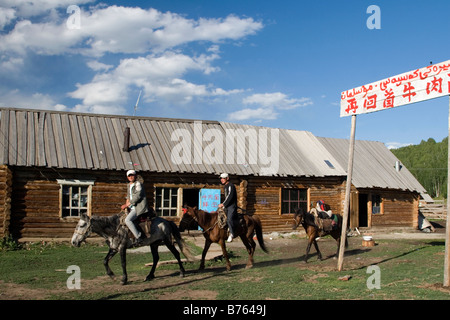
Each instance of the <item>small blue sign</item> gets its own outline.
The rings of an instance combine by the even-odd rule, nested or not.
[[[199,209],[208,212],[216,212],[220,203],[220,194],[221,190],[219,189],[200,189],[199,196]]]

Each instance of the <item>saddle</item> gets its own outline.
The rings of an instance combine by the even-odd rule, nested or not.
[[[218,219],[217,223],[220,229],[226,229],[228,228],[227,217],[225,209],[222,207],[217,209]],[[236,227],[242,227],[242,229],[245,225],[244,214],[238,213],[237,217],[236,222],[239,222],[239,225],[236,225]]]
[[[331,216],[327,213],[329,212],[321,211],[320,211],[315,208],[313,208],[310,212],[314,217],[314,222],[318,228],[320,233],[321,232],[326,233],[337,229],[338,227],[338,218],[336,214],[331,214]]]
[[[144,233],[147,238],[151,237],[150,236],[151,225],[152,221],[156,216],[156,212],[151,207],[148,212],[141,215],[136,218],[133,222],[136,227],[139,231]],[[125,227],[128,229],[127,224],[126,226],[125,220],[126,216],[127,216],[125,211],[121,211],[120,221],[120,225]],[[128,233],[130,238],[134,238],[134,236],[131,231],[127,230],[129,231]]]

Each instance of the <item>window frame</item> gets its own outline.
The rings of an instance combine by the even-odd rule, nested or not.
[[[178,216],[180,197],[180,192],[183,188],[171,186],[155,186],[154,196],[155,210],[157,216],[162,217],[176,217]],[[164,205],[166,193],[163,191],[169,191],[167,200],[169,201],[168,207]],[[158,191],[160,190],[162,191],[160,200],[158,198]],[[169,214],[164,214],[165,209],[169,211]],[[175,195],[175,201],[172,200]]]
[[[91,216],[92,192],[92,187],[94,184],[94,180],[63,179],[57,179],[57,183],[60,185],[59,198],[59,215],[60,219],[67,220],[74,219],[78,219],[80,216],[79,211],[85,209],[88,216]],[[86,206],[73,205],[74,198],[73,200],[73,188],[79,188],[77,194],[81,194],[81,188],[86,188],[86,195],[87,197],[86,202]],[[67,194],[63,192],[65,188],[69,188],[69,205],[64,206],[64,196]],[[69,210],[69,215],[64,215],[64,210]],[[72,214],[73,211],[78,211],[78,214]],[[79,203],[81,198],[79,198],[77,203]]]
[[[287,214],[295,214],[295,209],[292,213],[293,204],[298,204],[295,208],[299,208],[301,203],[306,211],[308,211],[309,197],[309,188],[281,188],[280,195],[280,215]],[[298,196],[297,200],[291,200],[291,191],[298,191]],[[288,211],[290,212],[284,212],[284,204],[288,202]],[[289,198],[289,200],[285,200],[284,193],[284,192],[288,192]],[[305,192],[305,196],[306,196],[304,200],[301,200],[301,192]]]
[[[383,199],[380,194],[371,194],[371,202],[370,206],[371,214],[376,215],[380,215],[384,214],[384,210]],[[376,205],[378,202],[377,200],[379,200],[379,204],[378,206]],[[374,210],[374,208],[379,208],[378,210]],[[377,211],[379,212],[374,212]]]

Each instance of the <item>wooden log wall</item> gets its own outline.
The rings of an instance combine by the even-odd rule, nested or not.
[[[330,205],[332,211],[336,213],[342,213],[343,205],[345,183],[343,183],[342,178],[283,178],[253,177],[248,179],[247,211],[258,215],[262,222],[264,232],[282,231],[287,232],[292,231],[293,218],[293,214],[281,214],[281,189],[308,189],[308,209],[319,200],[323,200]]]
[[[0,236],[10,231],[15,238],[71,238],[78,218],[61,218],[60,213],[60,186],[56,179],[95,180],[92,190],[90,211],[92,215],[106,216],[118,213],[121,205],[125,202],[127,180],[124,171],[42,169],[18,167],[0,167]],[[345,193],[345,183],[342,177],[314,178],[239,177],[231,176],[231,180],[236,186],[238,197],[238,205],[249,213],[258,215],[263,223],[263,232],[282,231],[291,231],[293,214],[281,214],[281,189],[303,188],[308,190],[308,206],[313,205],[319,200],[324,200],[334,213],[342,213]],[[380,191],[384,204],[384,215],[373,215],[371,222],[373,226],[380,225],[413,225],[417,223],[412,212],[418,212],[418,195],[407,192]],[[219,188],[223,190],[217,175],[142,173],[149,205],[154,206],[155,187],[202,188]],[[179,223],[179,217],[171,217],[167,219]],[[7,202],[11,197],[11,207]]]
[[[0,238],[4,237],[8,237],[10,234],[11,202],[12,184],[12,173],[10,169],[5,165],[1,165],[0,168]]]
[[[383,212],[378,214],[371,214],[370,218],[371,220],[370,226],[374,227],[377,226],[400,226],[417,228],[418,224],[419,194],[409,192],[394,190],[362,190],[361,193],[368,193],[381,195]]]

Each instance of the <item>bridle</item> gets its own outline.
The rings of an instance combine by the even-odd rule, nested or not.
[[[195,215],[188,214],[187,212],[183,214],[183,216],[187,214],[189,216],[192,220],[190,221],[188,222],[185,221],[183,222],[188,224],[187,226],[189,227],[191,222],[193,220],[197,222],[197,225],[199,221]],[[218,223],[218,219],[216,219],[216,221],[212,226],[207,229],[203,230],[202,233],[205,233],[210,231],[215,228]],[[189,232],[189,229],[188,230]]]

